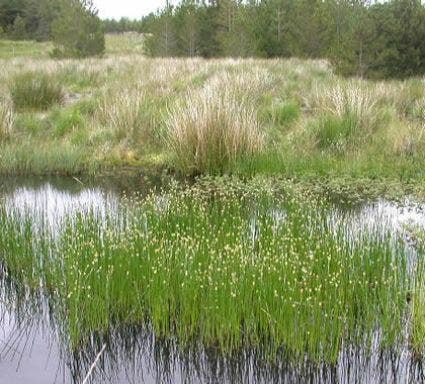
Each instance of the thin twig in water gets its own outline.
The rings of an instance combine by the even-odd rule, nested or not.
[[[73,177],[73,179],[82,185],[84,185],[84,183],[76,177]]]
[[[88,372],[83,381],[82,384],[86,384],[92,373],[95,367],[101,356],[106,348],[106,344],[103,344],[102,348],[96,357]]]

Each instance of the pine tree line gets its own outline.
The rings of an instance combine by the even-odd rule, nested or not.
[[[341,72],[360,76],[379,77],[401,77],[425,74],[425,9],[420,0],[392,0],[385,2],[375,2],[364,0],[195,0],[182,0],[178,6],[173,7],[168,2],[163,10],[145,20],[150,34],[147,40],[147,52],[153,56],[253,57],[286,57],[329,58]]]
[[[62,2],[49,0],[0,0],[0,28],[3,34],[10,38],[18,40],[25,39],[34,39],[38,41],[45,41],[51,39],[52,35],[51,27],[54,20],[59,17],[61,10]]]
[[[59,40],[60,53],[64,55],[84,56],[103,52],[103,31],[112,32],[136,31],[147,34],[146,50],[149,55],[164,57],[198,56],[207,57],[283,57],[328,58],[343,74],[373,77],[405,77],[425,74],[425,7],[420,0],[391,0],[387,1],[357,0],[183,0],[175,7],[168,2],[162,10],[138,20],[104,20],[101,25],[90,0],[0,0],[0,32],[13,39]],[[88,35],[92,41],[84,41]]]

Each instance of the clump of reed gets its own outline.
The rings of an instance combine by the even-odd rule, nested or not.
[[[208,84],[200,90],[196,90],[190,93],[186,100],[178,102],[169,112],[169,116],[166,124],[167,128],[167,145],[173,155],[173,160],[176,168],[186,173],[221,172],[228,169],[244,156],[252,156],[262,151],[265,141],[265,136],[260,127],[256,114],[255,107],[248,100],[239,98],[236,93],[224,82],[219,84]]]
[[[305,99],[306,106],[319,118],[315,126],[315,136],[320,148],[330,147],[341,151],[345,149],[347,145],[364,143],[374,134],[379,127],[382,117],[381,111],[377,106],[377,100],[372,92],[368,89],[367,85],[360,81],[351,81],[347,82],[337,82],[335,85],[317,86],[312,95]]]
[[[13,104],[9,98],[0,97],[0,140],[7,137],[12,134],[15,118],[15,116],[13,108]]]
[[[56,104],[60,104],[63,100],[64,94],[62,87],[52,74],[45,73],[40,71],[29,71],[27,72],[19,73],[12,79],[9,87],[12,100],[16,109],[27,109],[46,110]]]

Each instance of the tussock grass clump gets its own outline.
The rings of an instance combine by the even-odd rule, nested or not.
[[[335,116],[328,114],[320,118],[318,122],[316,122],[315,135],[319,148],[329,148],[338,151],[343,151],[356,132],[358,122],[355,116],[351,115],[339,116]]]
[[[390,151],[400,156],[407,156],[411,157],[420,154],[424,153],[425,145],[425,126],[408,122],[395,121],[387,129],[385,140],[387,140],[388,144],[386,144]]]
[[[306,106],[317,116],[317,120],[313,124],[313,135],[318,147],[322,149],[327,148],[340,153],[349,148],[357,148],[364,143],[368,141],[373,134],[380,128],[382,122],[386,116],[383,110],[378,107],[377,99],[372,91],[365,86],[362,82],[356,81],[340,82],[333,86],[326,85],[326,86],[317,87],[310,98],[305,99]]]
[[[416,79],[410,79],[412,80],[407,80],[400,84],[392,84],[392,86],[383,86],[392,97],[394,103],[398,111],[400,116],[411,119],[424,118],[424,115],[421,116],[421,109],[422,109],[425,96],[425,84],[422,80]]]
[[[45,110],[56,104],[60,104],[63,100],[64,95],[62,87],[57,81],[53,75],[41,72],[31,71],[16,75],[13,79],[10,86],[10,91],[14,105],[19,109],[34,109]]]
[[[373,93],[360,82],[351,81],[346,83],[340,82],[333,86],[319,87],[313,92],[312,99],[306,101],[307,105],[316,112],[328,114],[341,118],[347,116],[351,116],[356,119],[359,127],[365,133],[372,132],[376,127],[380,117],[379,110],[376,105],[377,101]]]
[[[12,133],[13,127],[14,125],[15,117],[13,109],[13,105],[10,99],[6,98],[0,98],[0,140],[8,136]]]
[[[191,173],[204,172],[219,172],[227,169],[237,162],[242,156],[250,156],[260,152],[264,144],[264,136],[260,129],[254,108],[246,101],[238,100],[231,91],[218,92],[211,88],[205,88],[200,91],[191,93],[187,101],[178,103],[171,111],[167,124],[168,133],[167,138],[168,145],[174,156],[175,166],[182,171]]]

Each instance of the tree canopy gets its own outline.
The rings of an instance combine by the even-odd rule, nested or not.
[[[0,0],[0,28],[6,37],[19,40],[24,39],[35,39],[40,41],[49,40],[53,41],[55,45],[54,55],[62,57],[83,57],[101,54],[105,47],[103,27],[102,23],[98,17],[97,12],[91,0]]]

